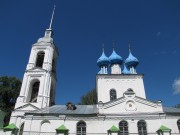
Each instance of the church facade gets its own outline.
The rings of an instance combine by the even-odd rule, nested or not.
[[[94,134],[117,134],[121,135],[136,134],[142,135],[153,134],[180,134],[180,109],[167,107],[162,106],[161,101],[152,102],[152,101],[146,99],[146,95],[144,87],[143,74],[138,74],[136,68],[139,62],[137,58],[129,50],[129,56],[124,62],[122,57],[117,54],[114,49],[110,57],[106,56],[104,50],[97,62],[100,70],[96,76],[96,86],[98,101],[98,103],[93,105],[73,105],[71,102],[66,105],[54,105],[56,85],[56,64],[58,56],[58,50],[53,41],[51,28],[46,29],[44,37],[38,39],[37,43],[33,44],[30,54],[29,60],[23,78],[21,90],[14,109],[12,113],[9,126],[5,127],[4,129],[18,130],[18,132],[14,132],[14,134],[25,134],[32,135],[36,133],[39,134],[44,133],[49,134],[75,134],[79,135]],[[111,73],[108,73],[108,68],[111,68]]]

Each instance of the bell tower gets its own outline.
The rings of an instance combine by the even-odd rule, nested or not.
[[[55,8],[56,7],[54,7],[51,20],[50,25],[48,29],[46,29],[44,37],[38,39],[36,43],[32,45],[32,48],[30,54],[29,61],[26,68],[23,79],[22,84],[21,90],[18,98],[16,102],[15,109],[21,107],[25,105],[30,104],[38,108],[42,108],[50,106],[54,104],[55,100],[56,79],[56,63],[58,55],[58,50],[53,41],[52,37],[53,33],[52,28],[51,29]]]

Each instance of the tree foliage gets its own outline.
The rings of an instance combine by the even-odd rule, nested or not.
[[[81,100],[79,104],[83,105],[87,105],[96,104],[97,102],[97,93],[95,88],[93,89],[81,97]]]
[[[178,105],[175,105],[175,108],[180,108],[180,104],[176,104]]]
[[[13,109],[16,102],[16,100],[19,94],[21,86],[21,81],[15,77],[2,76],[1,78],[0,76],[0,110],[4,111],[6,114],[4,121],[5,125],[9,122],[9,117],[10,119],[11,112]]]

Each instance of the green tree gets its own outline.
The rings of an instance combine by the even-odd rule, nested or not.
[[[16,102],[16,100],[19,94],[21,86],[21,82],[18,78],[14,77],[13,77],[4,76],[0,77],[0,110],[7,113],[6,114],[4,120],[4,124],[7,125],[9,121],[10,118],[11,112],[14,108],[14,106]]]
[[[81,97],[81,100],[79,104],[83,105],[87,105],[96,104],[97,102],[97,93],[95,88],[93,89]]]
[[[180,104],[176,104],[178,105],[175,105],[175,108],[180,108]]]

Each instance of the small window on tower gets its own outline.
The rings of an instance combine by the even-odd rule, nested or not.
[[[117,98],[116,95],[116,90],[112,89],[110,91],[110,101],[115,100]]]
[[[40,82],[38,81],[39,82],[35,82],[32,87],[32,92],[30,102],[37,102],[37,100],[39,89]]]
[[[37,54],[36,67],[38,67],[42,68],[44,60],[44,57],[45,53],[44,52],[40,52]]]

